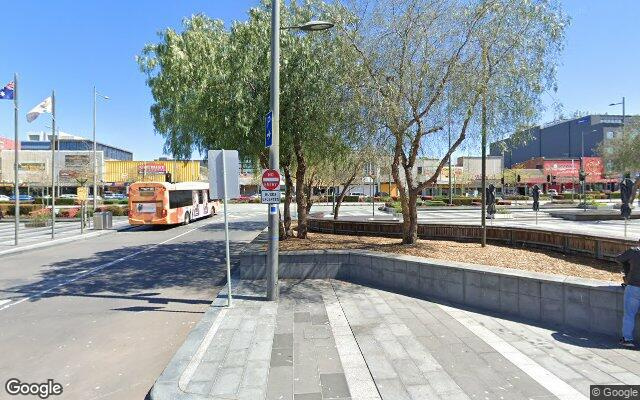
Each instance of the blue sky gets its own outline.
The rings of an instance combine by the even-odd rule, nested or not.
[[[0,80],[2,85],[12,79],[14,71],[20,74],[20,101],[21,105],[20,134],[25,139],[27,131],[47,129],[51,118],[45,114],[29,125],[24,118],[26,112],[50,94],[52,89],[56,89],[58,124],[61,130],[83,136],[91,136],[92,106],[92,88],[94,84],[112,100],[98,104],[98,140],[132,150],[136,159],[153,159],[162,155],[162,138],[154,133],[149,111],[152,99],[143,74],[138,71],[135,57],[146,43],[158,41],[155,33],[167,27],[179,28],[182,18],[199,12],[230,22],[235,19],[245,19],[247,10],[258,0],[187,0],[173,1],[143,0],[129,1],[117,0],[105,2],[61,0],[57,1],[22,0],[3,4],[3,19],[0,37]],[[558,76],[559,92],[545,95],[545,102],[550,104],[555,100],[563,104],[566,115],[578,110],[600,113],[621,111],[606,105],[627,96],[627,114],[640,114],[640,81],[638,73],[640,62],[640,43],[637,32],[637,17],[640,13],[640,3],[635,0],[565,0],[563,6],[572,19]],[[0,101],[0,135],[13,137],[13,113],[11,101]],[[552,120],[554,115],[551,109],[541,116],[541,122]]]

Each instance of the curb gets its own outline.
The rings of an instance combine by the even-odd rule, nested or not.
[[[221,311],[226,309],[226,285],[218,294],[209,307],[202,318],[190,332],[184,342],[176,352],[161,374],[154,383],[149,393],[149,399],[154,400],[174,400],[178,399],[193,400],[203,400],[209,398],[200,395],[186,392],[180,388],[180,379],[192,360]],[[235,286],[233,282],[237,280],[232,277],[232,285]]]
[[[107,234],[114,233],[118,231],[117,227],[116,229],[105,230],[101,231],[96,231],[85,234],[71,236],[52,240],[45,242],[38,243],[27,245],[0,251],[0,256],[17,254],[32,250],[41,249],[55,246],[60,244],[64,244],[70,242],[86,239],[102,236]]]

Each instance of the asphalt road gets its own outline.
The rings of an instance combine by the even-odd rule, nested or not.
[[[104,236],[3,257],[0,262],[0,398],[5,398],[4,384],[10,378],[17,378],[24,382],[43,382],[50,378],[63,385],[64,392],[60,399],[143,399],[156,379],[217,294],[225,279],[224,246],[224,232],[221,215],[185,226],[157,229],[146,227],[123,230]],[[231,251],[237,252],[266,226],[266,210],[253,208],[249,209],[231,209],[230,221]]]

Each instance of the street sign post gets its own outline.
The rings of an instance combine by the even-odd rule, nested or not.
[[[262,177],[261,202],[264,204],[279,204],[281,199],[280,184],[280,173],[275,170],[268,169],[263,172]],[[272,210],[270,207],[270,214]]]
[[[266,122],[265,126],[266,130],[265,143],[265,147],[268,148],[272,146],[272,113],[270,110],[266,117]]]
[[[81,206],[80,211],[81,233],[82,234],[84,233],[85,221],[85,202],[87,201],[88,197],[88,188],[83,186],[81,186],[77,188],[77,198],[80,202]]]
[[[223,199],[226,252],[227,283],[228,297],[228,307],[231,307],[232,295],[231,297],[231,290],[230,256],[227,206],[228,198],[240,197],[239,188],[239,160],[238,151],[234,150],[208,150],[208,162],[210,191],[209,198],[214,199]]]

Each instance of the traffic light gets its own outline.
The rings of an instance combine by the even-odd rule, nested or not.
[[[502,177],[501,180],[501,184],[504,185],[505,181],[504,177]]]
[[[547,182],[551,182],[551,175],[547,175]]]
[[[172,176],[170,172],[166,172],[168,173],[165,173],[165,182],[172,183]]]
[[[579,179],[582,183],[583,182],[586,180],[586,173],[584,171],[580,171],[579,174]]]
[[[518,183],[521,182],[521,176],[519,175],[517,175],[517,181]]]

